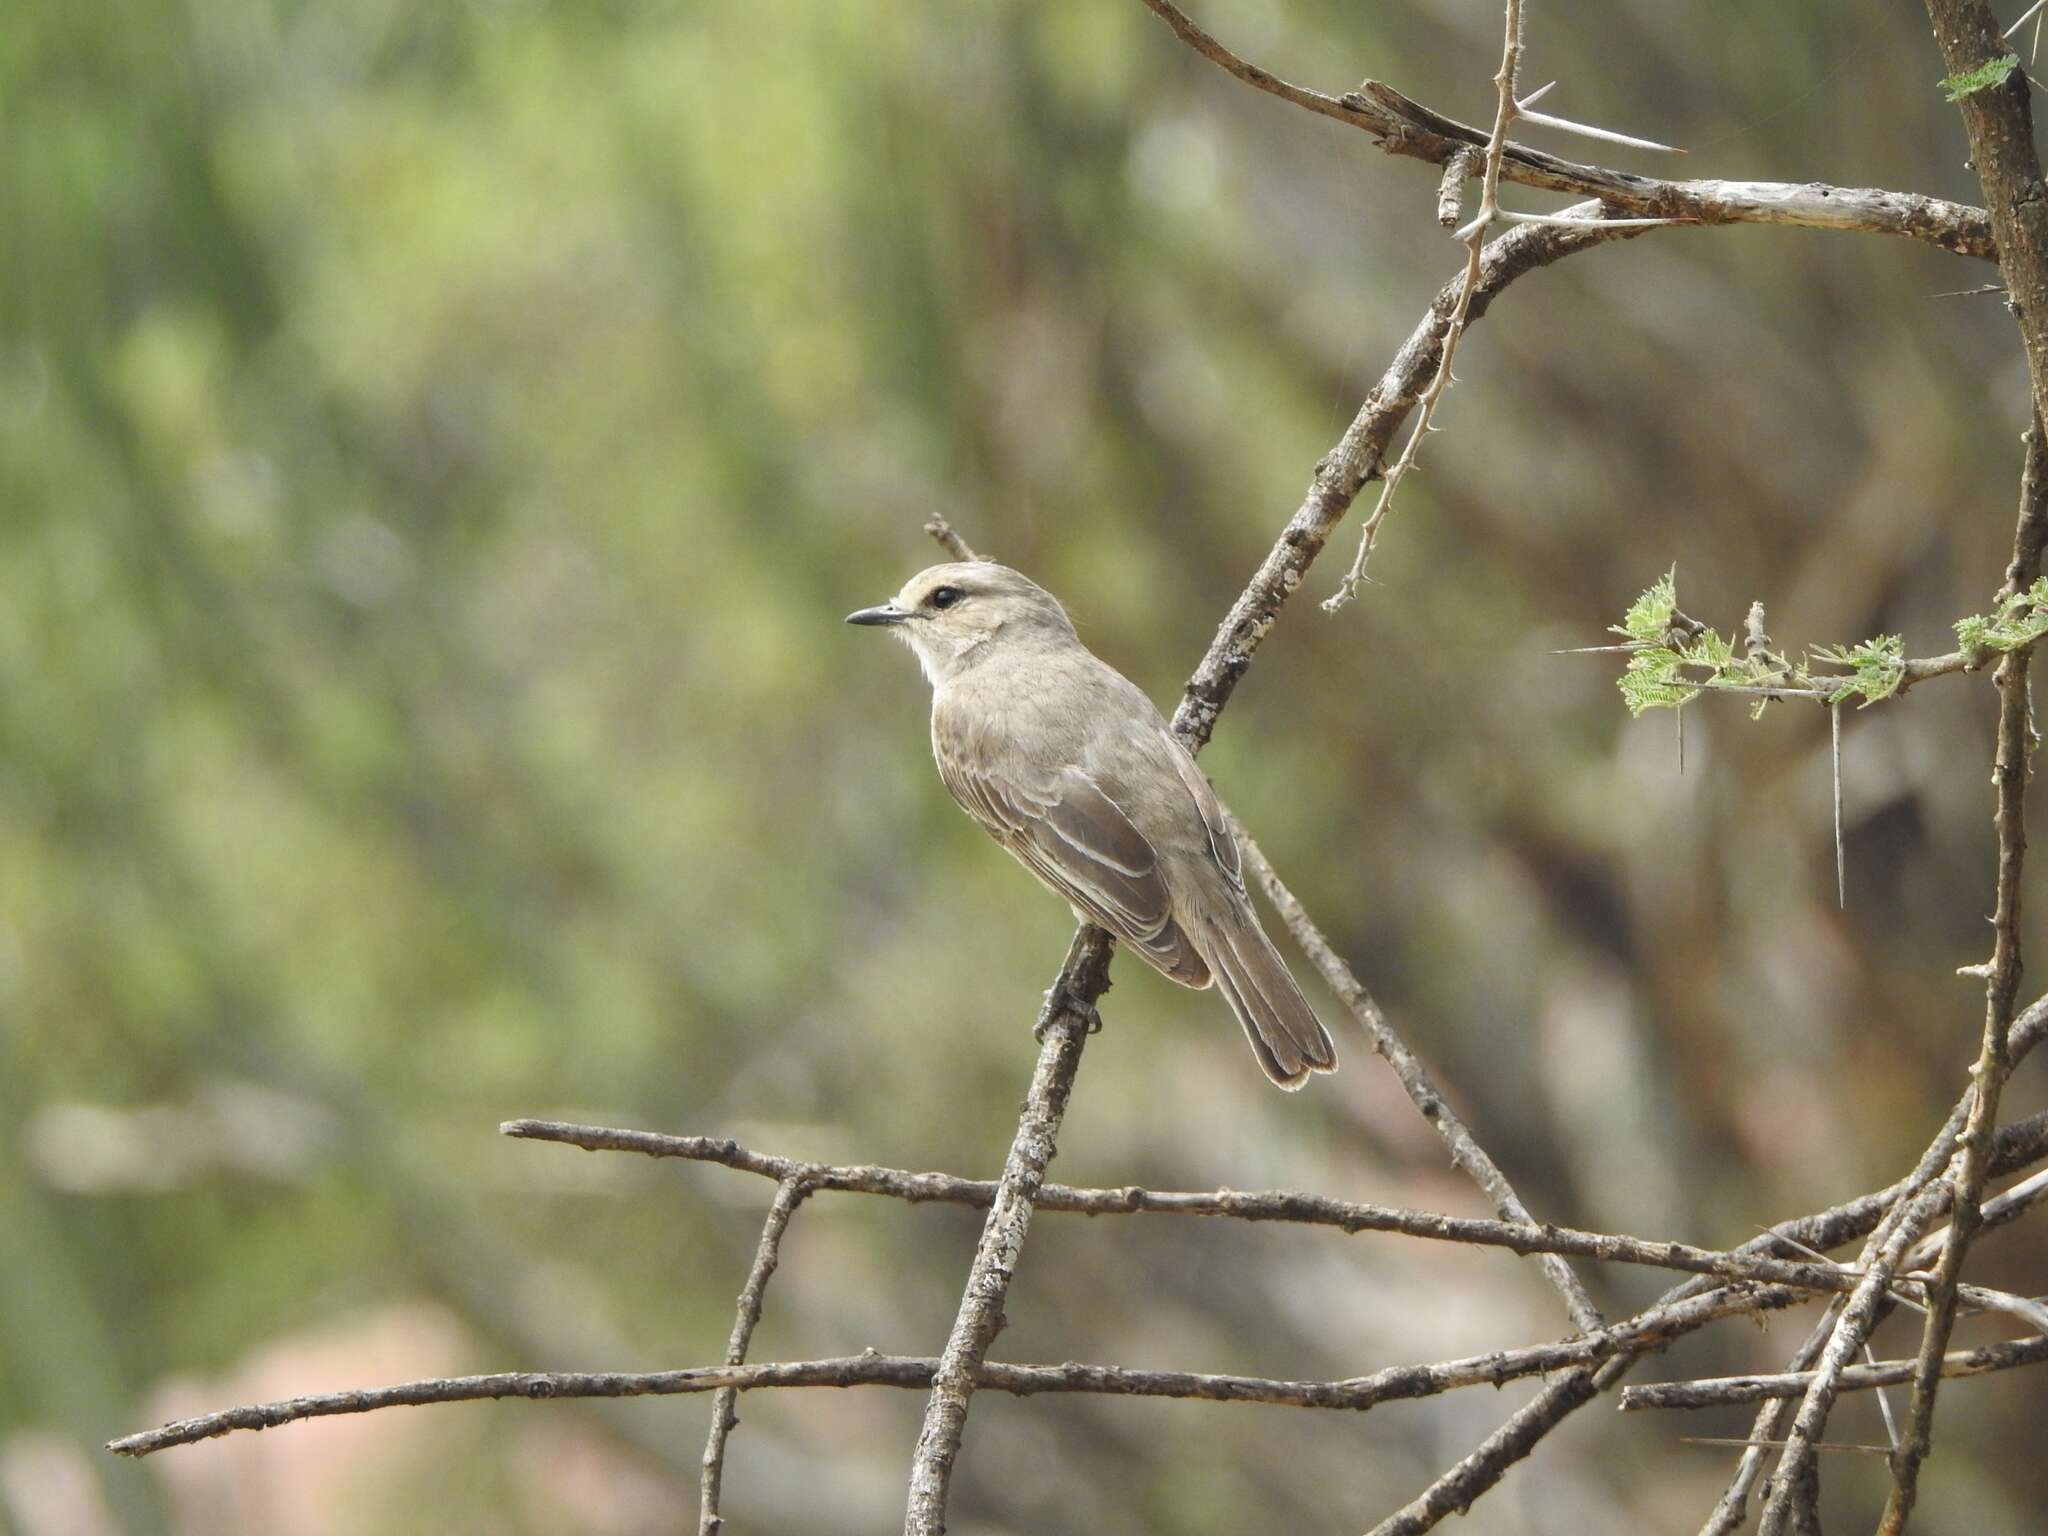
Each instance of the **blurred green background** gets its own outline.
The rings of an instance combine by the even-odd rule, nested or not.
[[[938,556],[918,527],[932,511],[1063,595],[1092,644],[1167,705],[1337,434],[1459,256],[1433,221],[1435,174],[1225,79],[1128,0],[946,4],[157,1],[18,8],[0,43],[0,1524],[20,1533],[691,1530],[706,1399],[457,1407],[318,1424],[116,1464],[99,1442],[169,1415],[261,1397],[459,1370],[672,1367],[718,1359],[768,1187],[742,1175],[501,1141],[499,1120],[534,1113],[726,1135],[797,1155],[993,1173],[1035,1050],[1027,1027],[1071,924],[947,802],[927,759],[924,684],[898,649],[838,622]],[[2026,380],[1998,301],[1931,297],[1991,280],[1990,268],[1896,240],[1741,228],[1660,233],[1523,280],[1473,333],[1435,438],[1349,611],[1288,610],[1203,762],[1544,1218],[1720,1245],[1897,1176],[1962,1086],[1982,1004],[1953,969],[1988,953],[1990,686],[1953,678],[1845,723],[1848,910],[1835,908],[1825,716],[1696,706],[1679,775],[1670,716],[1627,720],[1606,657],[1571,657],[1674,561],[1685,608],[1728,627],[1757,596],[1787,646],[1899,631],[1925,655],[1996,586],[2010,536]],[[1563,1313],[1532,1267],[1506,1255],[1232,1224],[1045,1217],[1032,1232],[1001,1357],[1333,1376],[1562,1334]],[[1562,78],[1554,110],[1690,146],[1681,174],[1823,179],[1976,198],[1918,8],[1600,1],[1533,16],[1527,79]],[[1344,1416],[1192,1404],[980,1399],[957,1483],[956,1532],[1356,1530],[1411,1495],[1533,1390],[1528,1384]],[[1076,1182],[1299,1188],[1476,1213],[1483,1205],[1348,1026],[1346,1071],[1293,1098],[1267,1089],[1221,1003],[1122,964],[1073,1102],[1057,1175]],[[979,1225],[974,1213],[822,1196],[796,1222],[755,1355],[937,1350]],[[873,1390],[748,1398],[725,1485],[734,1533],[892,1529],[922,1399]],[[1468,1518],[1483,1533],[1692,1530],[1733,1462],[1678,1435],[1744,1433],[1746,1415],[1634,1416],[1585,1411]],[[1489,110],[1499,7],[1209,0],[1197,14],[1260,63],[1331,91],[1373,74],[1467,119]],[[1950,1388],[1923,1497],[1927,1530],[2033,1531],[2048,1495],[2039,1381],[2015,1375]],[[1643,1377],[1774,1367],[1807,1325],[1802,1313],[1689,1341]],[[1861,1522],[1883,1495],[1881,1461],[1829,1461],[1829,1511]],[[2040,1291],[2039,1234],[1987,1239],[1986,1280]],[[1599,1271],[1611,1310],[1645,1299],[1658,1277]],[[1352,546],[1347,524],[1304,596],[1329,592]],[[1882,1436],[1867,1399],[1836,1415],[1840,1438]],[[2045,1102],[2034,1063],[2008,1095],[2014,1114]]]

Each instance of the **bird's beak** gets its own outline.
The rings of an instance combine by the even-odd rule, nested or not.
[[[901,624],[909,619],[912,615],[892,602],[880,606],[863,609],[848,615],[845,620],[847,624],[866,626],[881,626]]]

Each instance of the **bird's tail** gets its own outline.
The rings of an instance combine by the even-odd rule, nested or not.
[[[1215,981],[1244,1030],[1266,1076],[1283,1089],[1298,1090],[1311,1072],[1333,1072],[1337,1065],[1334,1043],[1294,980],[1288,968],[1249,912],[1210,924],[1206,936],[1214,941],[1206,958]]]

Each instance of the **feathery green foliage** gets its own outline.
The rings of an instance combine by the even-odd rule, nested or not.
[[[1945,77],[1940,83],[1948,102],[1956,102],[1972,94],[2003,84],[2021,66],[2017,54],[2007,54],[1984,63],[1971,71]]]
[[[2007,598],[1992,615],[1970,615],[1954,625],[1961,649],[1967,652],[2008,652],[2031,644],[2048,632],[2048,578],[2041,578],[2026,591]]]
[[[1889,634],[1849,645],[1811,649],[1796,663],[1770,650],[1762,634],[1761,610],[1755,613],[1753,636],[1740,651],[1730,638],[1681,614],[1676,605],[1675,567],[1638,598],[1613,632],[1625,637],[1631,655],[1617,685],[1633,716],[1654,708],[1683,706],[1703,692],[1781,689],[1790,695],[1820,697],[1832,705],[1859,698],[1865,706],[1895,694],[1905,676],[1902,637]],[[2048,579],[2037,590],[2001,609],[1998,620],[1982,620],[1986,633],[2005,637],[2048,632]],[[1756,698],[1751,716],[1760,716],[1771,698]]]

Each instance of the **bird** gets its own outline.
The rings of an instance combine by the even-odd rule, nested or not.
[[[847,624],[889,628],[913,650],[932,689],[931,744],[942,782],[963,810],[1046,886],[1068,902],[1078,920],[1105,929],[1159,973],[1184,987],[1221,990],[1269,1080],[1290,1091],[1338,1065],[1333,1041],[1262,928],[1245,889],[1240,850],[1225,811],[1205,776],[1144,691],[1086,648],[1057,598],[1021,573],[989,560],[939,564],[917,573],[891,601],[847,615]]]

